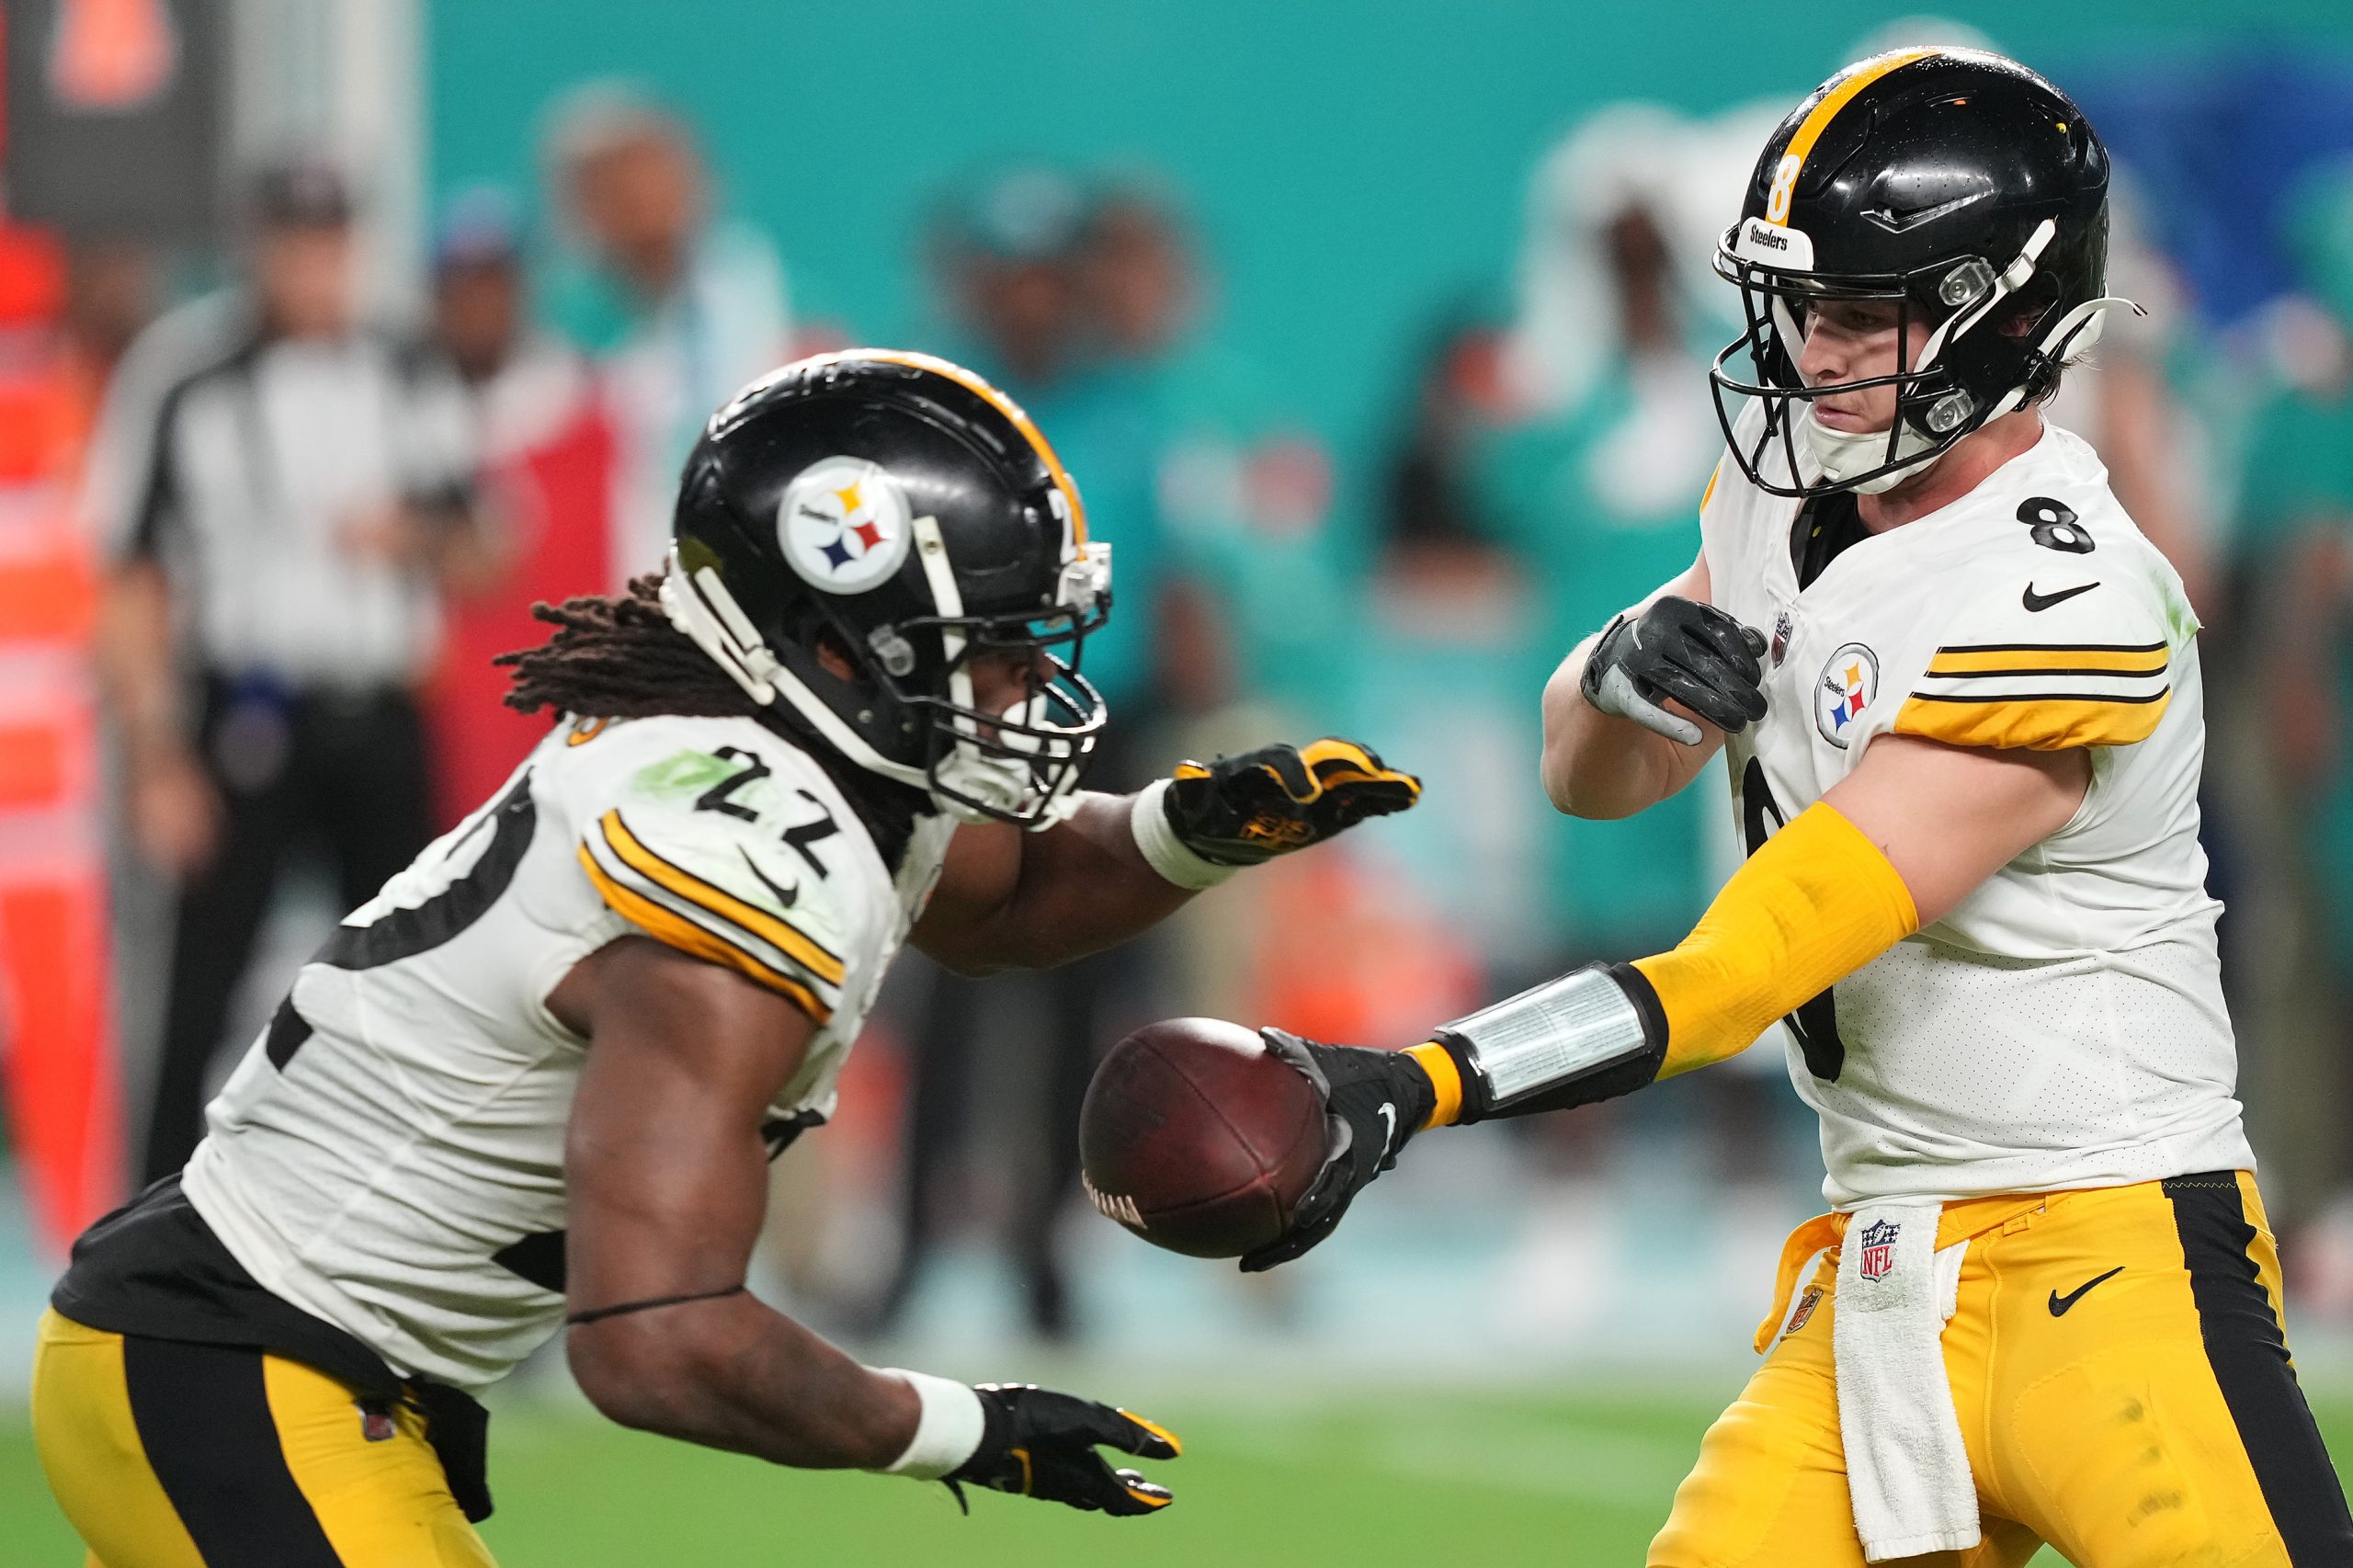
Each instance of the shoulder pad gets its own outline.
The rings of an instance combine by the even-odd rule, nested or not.
[[[1893,731],[1961,745],[2045,750],[2133,744],[2153,733],[2169,703],[2172,654],[2196,629],[2187,617],[2170,618],[2137,563],[2037,551],[2022,571],[1999,573],[2000,587],[1988,589],[1954,614],[1893,726]]]
[[[577,860],[607,904],[646,934],[701,959],[731,968],[790,999],[821,1026],[829,1021],[841,995],[850,958],[858,949],[858,903],[847,886],[863,863],[826,841],[844,833],[829,798],[801,785],[805,758],[747,734],[743,744],[719,744],[704,725],[689,734],[663,734],[651,720],[615,758],[625,768],[579,801]]]

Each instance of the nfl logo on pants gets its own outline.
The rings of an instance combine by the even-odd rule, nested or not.
[[[1893,1268],[1893,1244],[1898,1233],[1899,1226],[1881,1220],[1865,1228],[1859,1240],[1862,1249],[1859,1263],[1859,1277],[1866,1281],[1875,1281],[1886,1276]]]

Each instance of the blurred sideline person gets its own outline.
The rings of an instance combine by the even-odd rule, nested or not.
[[[1049,427],[1072,472],[1085,476],[1091,517],[1119,550],[1121,613],[1088,643],[1088,678],[1123,718],[1086,764],[1089,787],[1122,791],[1146,782],[1141,754],[1165,710],[1158,653],[1168,581],[1165,546],[1154,495],[1154,425],[1145,408],[1105,371],[1090,326],[1081,269],[1090,196],[1079,181],[1052,166],[1022,165],[982,175],[952,193],[935,219],[930,258],[955,358],[972,363]],[[1001,1222],[1030,1330],[1045,1340],[1067,1339],[1076,1328],[1063,1233],[1079,1199],[1076,1127],[1096,1051],[1153,1015],[1151,949],[1138,943],[1020,981],[982,982],[941,971],[906,1025],[911,1070],[906,1108],[901,1253],[872,1309],[877,1328],[895,1326],[919,1284],[925,1266],[974,1184],[962,1179],[984,1125],[1003,1127],[1013,1152]],[[1013,1032],[1032,1049],[983,1075],[975,1050],[993,1026]]]
[[[124,752],[131,833],[144,858],[178,885],[159,1067],[140,1169],[146,1182],[177,1170],[198,1140],[204,1083],[233,995],[288,858],[313,842],[327,848],[347,903],[364,899],[430,838],[426,747],[415,691],[437,653],[437,576],[475,569],[478,552],[471,518],[472,451],[463,395],[438,355],[364,324],[358,316],[352,206],[340,174],[321,163],[290,163],[263,173],[252,189],[251,282],[181,308],[148,328],[128,354],[111,388],[90,457],[88,502],[114,568],[99,644]]]
[[[2308,1298],[2337,1319],[2353,1314],[2353,1174],[2340,1133],[2353,1081],[2343,1062],[2353,1029],[2353,921],[2342,891],[2353,884],[2353,158],[2318,168],[2291,193],[2287,235],[2303,294],[2285,309],[2276,336],[2285,349],[2252,419],[2233,547],[2249,614],[2241,656],[2261,682],[2255,730],[2280,808],[2271,884],[2290,889],[2299,919],[2285,928],[2299,1006],[2318,1036],[2313,1049],[2283,1038],[2295,1061],[2280,1076],[2291,1089],[2285,1105],[2313,1153],[2301,1208],[2321,1219],[2306,1240]]]
[[[1910,49],[1850,65],[1798,105],[1768,141],[1717,258],[1750,324],[1711,370],[1729,449],[1703,506],[1699,558],[1567,658],[1544,692],[1544,786],[1562,811],[1610,817],[1654,805],[1724,754],[1751,856],[1681,944],[1630,963],[1594,964],[1444,1026],[1405,1053],[1323,1046],[1267,1029],[1351,1132],[1295,1211],[1290,1233],[1243,1264],[1268,1267],[1315,1245],[1416,1129],[1591,1104],[1733,1056],[1786,1016],[1792,1084],[1821,1118],[1830,1212],[1791,1234],[1756,1346],[1771,1353],[1711,1432],[1647,1557],[1652,1568],[1832,1568],[1906,1558],[1943,1568],[2019,1568],[2047,1542],[2073,1562],[2144,1568],[2197,1561],[2301,1567],[2353,1561],[2353,1521],[2281,1333],[2279,1259],[2252,1175],[2197,824],[2204,730],[2197,622],[2178,577],[2119,506],[2090,449],[2039,410],[2119,300],[2106,292],[2108,158],[2078,107],[2013,61],[1973,51]],[[1823,1256],[1791,1312],[1801,1267]]]
[[[1685,183],[1687,129],[1677,117],[1651,106],[1627,105],[1597,114],[1548,156],[1535,182],[1520,271],[1521,312],[1504,360],[1513,399],[1503,429],[1492,429],[1467,458],[1482,519],[1535,578],[1543,601],[1531,652],[1547,676],[1563,651],[1633,597],[1688,564],[1699,545],[1694,505],[1722,450],[1685,289],[1676,226],[1660,196]],[[1545,831],[1552,862],[1545,914],[1556,949],[1578,963],[1603,953],[1667,945],[1697,917],[1710,884],[1705,819],[1697,794],[1675,799],[1629,822],[1555,822]]]
[[[798,362],[755,383],[715,416],[682,478],[676,540],[663,575],[546,611],[555,635],[512,660],[515,704],[565,716],[501,790],[350,915],[299,976],[219,1099],[185,1179],[163,1182],[84,1235],[41,1327],[32,1405],[43,1467],[70,1519],[108,1568],[218,1562],[485,1564],[485,1415],[470,1396],[563,1328],[573,1373],[596,1406],[622,1424],[802,1468],[857,1468],[986,1487],[1124,1516],[1156,1512],[1171,1494],[1095,1450],[1173,1460],[1177,1442],[1154,1424],[1069,1394],[863,1367],[745,1290],[774,1153],[831,1114],[843,1060],[897,949],[910,940],[961,971],[1057,963],[1133,936],[1238,869],[1415,802],[1415,782],[1340,740],[1221,760],[1127,798],[1076,789],[1108,711],[1074,665],[1109,611],[1110,558],[1055,453],[1020,409],[968,370],[922,356],[864,350]]]
[[[710,410],[753,376],[788,357],[792,332],[784,269],[770,242],[749,225],[714,215],[710,173],[688,127],[674,114],[622,83],[597,83],[576,89],[555,107],[547,142],[551,196],[601,276],[575,279],[559,312],[596,353],[601,393],[618,437],[608,570],[616,586],[658,564],[666,543],[675,479]]]
[[[511,202],[500,189],[483,186],[460,194],[443,214],[432,256],[432,335],[461,381],[477,442],[479,515],[491,546],[485,572],[447,598],[444,649],[427,696],[434,755],[437,828],[453,824],[493,790],[544,733],[545,724],[498,701],[505,681],[491,659],[536,640],[533,603],[561,601],[606,584],[612,433],[593,394],[586,365],[572,346],[530,324],[530,281]]]

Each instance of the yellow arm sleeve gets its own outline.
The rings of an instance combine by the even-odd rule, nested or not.
[[[1777,832],[1731,878],[1688,937],[1669,952],[1635,960],[1632,966],[1653,985],[1667,1024],[1667,1049],[1657,1075],[1663,1078],[1730,1057],[1745,1049],[1771,1024],[1918,929],[1914,898],[1885,855],[1836,809],[1818,801]]]

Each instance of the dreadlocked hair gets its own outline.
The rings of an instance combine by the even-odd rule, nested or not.
[[[514,672],[505,703],[527,714],[545,709],[593,718],[634,718],[665,714],[691,717],[760,717],[764,710],[691,640],[674,627],[658,599],[662,574],[631,579],[625,595],[574,597],[554,606],[542,602],[533,605],[533,617],[558,629],[537,648],[503,653],[492,662]]]
[[[915,820],[936,809],[924,792],[873,774],[851,763],[782,705],[759,705],[690,639],[675,628],[660,603],[661,573],[633,578],[625,595],[575,597],[555,606],[537,602],[531,613],[557,630],[539,647],[498,654],[492,663],[514,672],[505,703],[527,714],[544,709],[589,718],[750,717],[788,736],[815,761],[858,812],[878,851],[895,874],[908,846]]]

